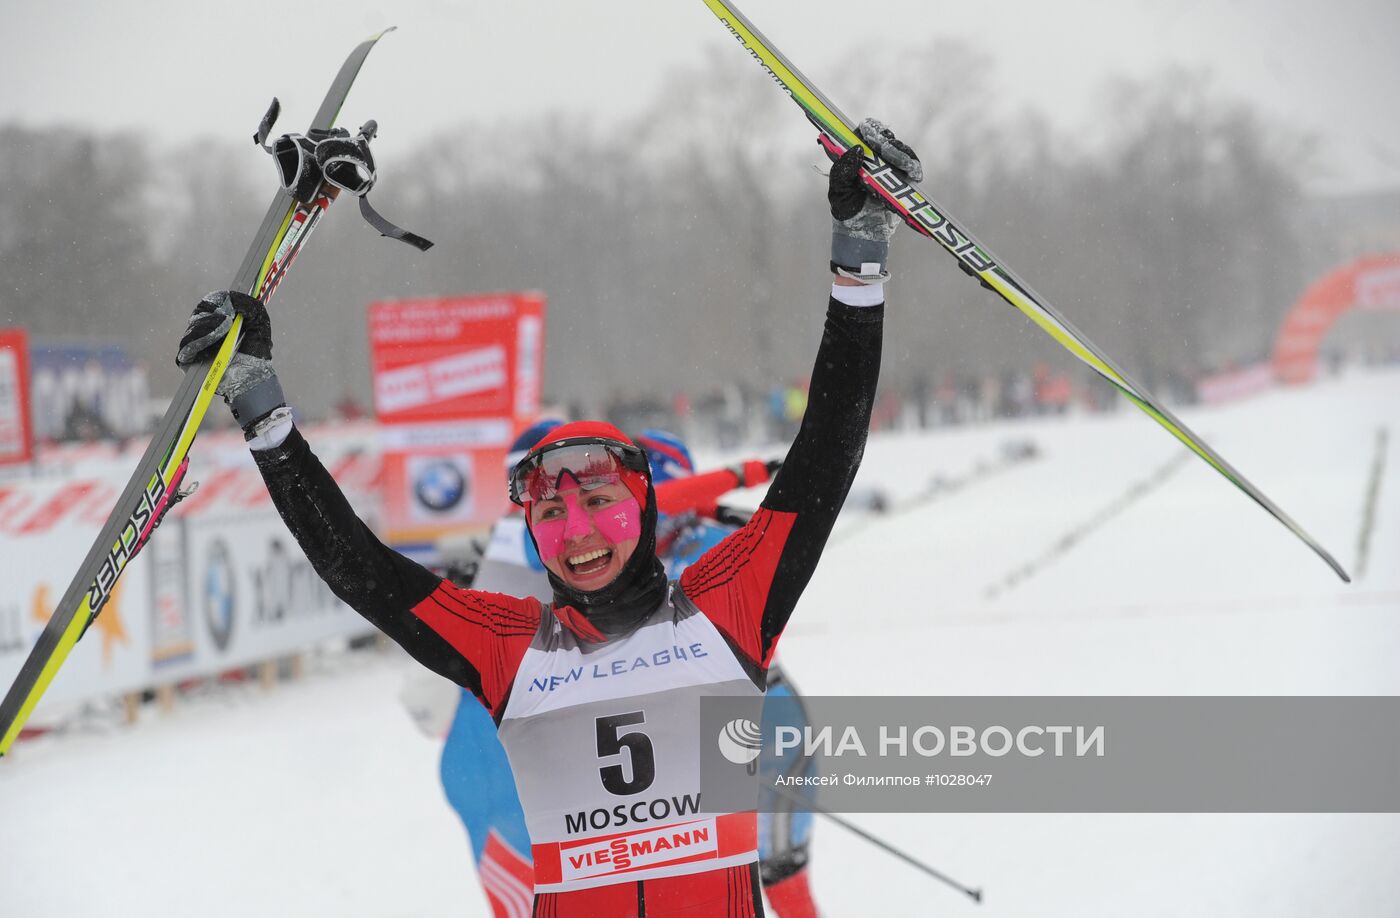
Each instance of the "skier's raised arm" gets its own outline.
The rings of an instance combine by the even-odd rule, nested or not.
[[[397,642],[427,667],[472,691],[494,710],[505,696],[513,663],[504,657],[524,648],[539,619],[539,602],[457,589],[421,566],[384,545],[356,515],[341,490],[296,428],[271,361],[271,325],[266,309],[258,300],[237,292],[223,291],[207,295],[195,308],[176,360],[183,366],[209,356],[228,333],[235,314],[244,316],[244,337],[218,389],[241,426],[279,514],[317,572],[336,596]]]
[[[681,582],[686,595],[720,627],[754,665],[766,670],[777,640],[811,576],[859,466],[867,436],[880,365],[888,243],[900,221],[861,180],[859,147],[853,147],[832,166],[827,193],[833,219],[831,270],[834,275],[824,331],[811,378],[808,405],[799,432],[757,513],[750,522],[688,568]],[[876,120],[863,121],[858,131],[883,159],[918,180],[923,173],[916,154]]]

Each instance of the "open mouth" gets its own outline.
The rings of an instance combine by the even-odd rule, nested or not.
[[[600,548],[569,557],[565,559],[566,565],[571,573],[581,576],[586,576],[600,572],[608,566],[613,553],[611,549]]]

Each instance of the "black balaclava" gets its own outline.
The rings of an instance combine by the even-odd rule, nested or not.
[[[656,553],[656,531],[657,513],[654,489],[648,480],[641,534],[634,552],[614,580],[598,590],[585,592],[572,589],[552,572],[547,570],[549,581],[553,589],[555,604],[575,607],[601,632],[610,636],[626,632],[637,626],[659,607],[666,595],[668,583],[663,563]]]
[[[632,478],[626,482],[634,497],[644,498],[642,530],[633,554],[613,581],[598,590],[585,592],[572,589],[547,568],[556,606],[572,606],[603,634],[611,636],[623,633],[637,626],[659,607],[665,598],[668,584],[663,563],[656,553],[656,530],[657,520],[656,497],[650,475],[629,471]],[[632,440],[612,425],[595,421],[567,423],[553,429],[534,445],[532,451],[553,442],[581,436],[635,445]],[[527,529],[538,553],[529,512],[526,506]],[[645,495],[638,494],[639,479],[646,482]]]

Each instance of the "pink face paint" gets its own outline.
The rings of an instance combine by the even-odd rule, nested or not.
[[[544,520],[533,523],[531,527],[542,562],[555,559],[562,551],[565,520]]]
[[[561,518],[537,521],[531,526],[542,561],[550,561],[562,553],[564,544],[567,539],[585,537],[592,532],[592,525],[587,515],[578,504],[578,489],[573,489],[559,494],[565,505],[565,515]]]
[[[566,541],[587,538],[595,529],[611,546],[639,537],[641,514],[640,506],[635,498],[629,498],[600,509],[590,515],[578,502],[579,490],[572,489],[560,494],[565,506],[565,517],[533,522],[531,527],[542,560],[549,561],[562,554]]]
[[[600,510],[593,515],[593,521],[599,532],[610,544],[615,545],[638,537],[640,532],[641,509],[635,498],[630,497]]]

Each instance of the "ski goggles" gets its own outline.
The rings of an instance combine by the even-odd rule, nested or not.
[[[587,437],[563,439],[532,452],[515,465],[510,475],[509,495],[512,502],[522,506],[528,501],[549,500],[557,497],[566,480],[586,491],[606,485],[621,483],[626,470],[647,475],[649,471],[646,455],[640,448],[624,442]]]
[[[294,133],[282,135],[276,139],[270,147],[283,189],[303,203],[311,203],[323,181],[359,197],[366,195],[375,183],[378,175],[368,143],[377,127],[370,121],[358,135],[352,136],[343,128],[324,132],[313,131],[311,136]]]

